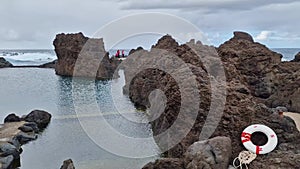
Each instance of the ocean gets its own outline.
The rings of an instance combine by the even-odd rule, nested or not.
[[[55,50],[0,50],[0,57],[4,57],[5,59],[11,63],[16,66],[33,65],[39,65],[50,62],[56,59],[57,59],[57,57],[54,51]],[[282,61],[289,61],[293,59],[298,52],[300,52],[300,48],[273,48],[272,50],[276,52],[281,53],[283,56]],[[112,56],[116,53],[117,49],[111,49],[110,51],[109,49],[110,56]],[[127,56],[130,50],[130,49],[124,49],[125,56],[126,54]]]

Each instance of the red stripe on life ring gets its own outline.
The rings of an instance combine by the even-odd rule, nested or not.
[[[256,154],[261,154],[258,152],[262,151],[262,148],[260,146],[256,146]]]
[[[251,134],[249,133],[243,132],[241,137],[246,139],[241,140],[243,141],[241,142],[244,143],[250,141],[251,141]]]

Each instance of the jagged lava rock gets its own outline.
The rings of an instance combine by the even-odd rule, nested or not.
[[[264,46],[258,43],[254,43],[246,33],[245,36],[238,32],[237,36],[224,44],[218,49],[210,46],[206,46],[192,41],[186,44],[180,45],[170,36],[165,36],[160,39],[157,44],[153,46],[150,52],[144,51],[135,52],[127,58],[134,58],[131,65],[136,65],[134,69],[125,66],[125,77],[126,83],[123,90],[128,94],[133,103],[138,106],[151,109],[153,103],[158,104],[163,104],[149,100],[153,91],[158,89],[163,92],[166,98],[165,102],[165,107],[160,115],[156,115],[154,111],[150,113],[149,117],[159,117],[150,122],[152,127],[155,140],[159,147],[163,147],[166,141],[158,139],[156,136],[162,133],[172,126],[177,119],[180,109],[182,96],[187,92],[196,88],[199,90],[200,101],[196,119],[190,119],[188,114],[186,114],[186,121],[181,123],[182,127],[189,123],[193,124],[192,128],[182,140],[175,146],[164,153],[165,157],[172,158],[184,158],[184,154],[190,145],[199,140],[199,136],[207,118],[211,102],[211,79],[218,80],[214,76],[208,75],[207,70],[200,59],[206,56],[212,56],[211,61],[213,64],[216,50],[222,60],[226,77],[226,90],[227,88],[226,102],[224,110],[217,111],[222,116],[211,137],[223,136],[231,138],[232,144],[232,158],[230,158],[230,163],[244,148],[241,142],[240,136],[243,130],[248,126],[255,123],[265,124],[270,127],[277,133],[279,141],[278,151],[272,152],[275,157],[280,157],[287,151],[295,155],[299,153],[300,143],[299,141],[300,135],[293,121],[286,117],[282,118],[264,105],[258,103],[257,96],[264,97],[272,95],[273,90],[260,89],[264,86],[273,85],[260,80],[267,72],[272,71],[275,66],[281,62],[281,55],[271,51]],[[156,69],[142,69],[148,65],[161,65],[173,63],[173,61],[167,61],[168,54],[163,53],[155,53],[155,49],[159,49],[167,52],[172,53],[184,61],[193,74],[192,76],[183,76],[175,80],[170,74],[180,75],[187,67],[175,64],[176,69],[172,69],[169,73]],[[197,85],[190,88],[186,84],[180,89],[176,80],[191,82],[195,77]],[[264,165],[267,156],[263,155],[256,159],[257,165]],[[188,105],[194,105],[192,98],[195,96],[190,96],[186,101]],[[290,167],[294,168],[298,161],[293,159]],[[178,133],[182,132],[179,124],[178,129]],[[134,64],[134,60],[141,64]],[[170,143],[174,137],[170,136]],[[151,61],[151,57],[157,58]],[[260,87],[259,91],[256,87]]]
[[[252,37],[249,34],[241,32],[234,32],[234,37],[220,46],[218,49],[218,52],[223,61],[228,61],[232,63],[236,68],[245,78],[253,95],[259,97],[264,98],[268,98],[274,91],[274,86],[271,82],[272,79],[267,78],[266,74],[272,71],[273,67],[281,62],[282,55],[277,53],[270,50],[264,45],[254,42]]]
[[[55,47],[55,51],[58,58],[55,68],[56,74],[66,76],[89,77],[93,78],[104,79],[108,79],[112,78],[115,69],[118,65],[120,61],[113,59],[109,59],[109,54],[105,51],[103,39],[94,39],[86,37],[81,33],[75,34],[58,34],[55,39],[53,43]]]
[[[291,111],[300,112],[300,96],[299,98],[300,91],[298,90],[300,87],[300,62],[281,62],[281,55],[272,51],[265,46],[259,43],[253,42],[253,40],[249,34],[240,32],[238,33],[234,32],[235,36],[231,39],[220,46],[218,49],[219,54],[223,61],[231,63],[237,70],[241,76],[241,77],[245,79],[246,84],[250,90],[251,94],[257,98],[258,102],[262,102],[270,107],[285,106]],[[230,77],[231,75],[226,74]]]

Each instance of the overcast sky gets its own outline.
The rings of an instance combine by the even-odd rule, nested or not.
[[[231,37],[234,30],[239,30],[246,31],[253,35],[256,41],[263,43],[272,48],[283,47],[291,47],[300,48],[300,24],[299,20],[300,16],[300,0],[197,0],[94,0],[1,0],[0,9],[0,49],[53,49],[52,42],[56,34],[63,32],[67,33],[82,32],[88,36],[92,36],[98,29],[112,21],[127,15],[137,14],[147,12],[162,12],[181,17],[196,25],[208,38],[215,47]],[[145,39],[145,45],[152,43],[156,41],[155,37],[147,36]],[[133,40],[123,47],[137,47]],[[147,23],[147,19],[145,21],[139,24]]]

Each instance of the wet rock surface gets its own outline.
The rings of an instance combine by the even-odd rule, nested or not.
[[[0,163],[1,169],[14,169],[20,167],[20,155],[22,152],[21,146],[27,143],[36,139],[39,132],[43,130],[49,123],[51,119],[51,115],[47,112],[39,110],[35,110],[23,117],[19,117],[13,113],[9,115],[5,118],[4,123],[0,128]]]
[[[0,57],[0,68],[12,67],[13,66],[10,62],[6,61],[3,57]]]
[[[156,117],[151,123],[156,143],[164,149],[166,142],[173,143],[175,136],[164,140],[158,136],[175,125],[178,134],[184,130],[179,127],[192,124],[191,129],[179,143],[164,153],[165,157],[184,162],[184,155],[191,145],[196,142],[203,136],[201,132],[211,109],[210,105],[215,102],[220,105],[225,104],[224,110],[218,109],[213,115],[220,118],[214,131],[214,125],[208,125],[212,130],[211,138],[222,136],[227,137],[231,140],[231,151],[227,157],[230,164],[241,151],[245,149],[241,142],[241,133],[247,126],[257,123],[267,125],[276,132],[279,142],[277,148],[272,153],[272,159],[280,159],[285,153],[289,157],[299,155],[300,141],[299,143],[300,134],[291,118],[281,116],[270,107],[284,106],[291,111],[299,111],[298,104],[299,94],[297,94],[299,87],[299,64],[294,62],[281,62],[281,55],[270,50],[265,46],[254,41],[249,34],[241,32],[235,32],[233,38],[216,48],[192,41],[181,46],[169,35],[163,37],[152,48],[150,52],[141,50],[128,56],[129,65],[139,65],[132,69],[125,65],[125,80],[124,93],[128,94],[133,103],[138,107],[151,109],[152,105],[156,104],[154,110],[150,111],[149,118]],[[219,72],[218,65],[214,64],[217,57],[221,59],[226,77],[226,102],[222,100],[212,100],[211,93],[222,86],[215,86],[211,83],[220,81],[218,76]],[[271,164],[269,155],[260,155],[251,166],[263,168],[276,167],[282,167],[278,164]],[[180,108],[184,98],[187,105],[199,105],[198,110],[191,106],[187,112],[197,112],[196,118],[190,118],[192,113],[183,114],[184,120],[179,122],[177,127],[176,121],[180,113]],[[163,101],[154,102],[149,96],[157,89],[165,93]],[[198,156],[191,161],[195,160],[189,167],[201,166],[205,168],[213,167],[211,163],[204,164],[202,159]],[[281,165],[288,168],[295,168],[300,165],[299,160],[292,158],[289,162]],[[174,65],[175,69],[170,69],[166,72],[156,67],[160,65]],[[172,60],[172,54],[186,62],[184,67]],[[162,168],[161,165],[169,162],[159,161],[149,164],[154,168]],[[191,95],[187,98],[182,97],[191,90],[197,91],[196,95]],[[187,68],[192,71],[192,75],[179,73],[186,72]],[[199,97],[200,102],[196,103],[192,97]],[[192,82],[196,78],[196,83],[192,85],[187,85],[188,82]],[[150,69],[145,65],[156,65]],[[227,169],[228,165],[218,166]],[[207,61],[205,56],[212,56]],[[178,81],[184,81],[182,86]],[[224,96],[217,92],[217,96]],[[173,77],[177,74],[179,78]]]

